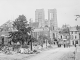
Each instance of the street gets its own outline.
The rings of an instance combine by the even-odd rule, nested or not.
[[[30,54],[30,55],[29,54],[21,54],[20,53],[18,54],[18,53],[15,54],[15,53],[11,55],[6,55],[6,54],[0,53],[0,60],[66,60],[67,59],[67,60],[75,60],[72,58],[71,59],[68,59],[68,57],[72,57],[75,56],[73,54],[74,51],[75,51],[75,47],[70,47],[70,48],[69,47],[68,48],[60,47],[60,48],[51,48],[51,49],[42,50],[41,52],[37,54]],[[79,49],[79,46],[77,52],[79,52],[80,49]],[[77,56],[80,56],[80,54],[77,54]],[[71,54],[72,54],[72,55]],[[73,56],[72,55],[73,55]],[[77,58],[78,58],[78,57]]]
[[[65,48],[61,47],[61,48],[52,49],[47,51],[45,51],[39,54],[32,57],[28,58],[28,60],[60,60],[60,58],[64,56],[66,54],[70,52],[73,52],[75,49],[75,47]],[[26,60],[26,58],[24,59]]]

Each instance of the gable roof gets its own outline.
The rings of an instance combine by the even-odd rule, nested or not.
[[[70,30],[71,31],[78,31],[76,27],[75,25],[75,27],[71,27]]]

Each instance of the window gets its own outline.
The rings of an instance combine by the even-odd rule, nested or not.
[[[77,34],[77,31],[75,31],[75,34]]]
[[[79,40],[80,38],[80,32],[79,34]]]
[[[73,31],[70,33],[73,34]]]
[[[67,35],[66,38],[67,40]]]
[[[52,20],[54,16],[54,14],[52,13],[50,13],[50,20]]]
[[[78,36],[75,36],[75,40],[77,37]]]
[[[71,39],[73,39],[73,35],[71,35]]]
[[[61,38],[62,40],[62,36],[61,34]]]
[[[78,44],[78,41],[75,41],[76,44]]]
[[[54,27],[53,25],[53,29],[54,31]]]

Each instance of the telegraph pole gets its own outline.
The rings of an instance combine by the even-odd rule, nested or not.
[[[32,29],[31,20],[30,18],[30,22],[31,32],[30,31],[31,35],[30,39],[31,41],[31,52],[32,50]]]

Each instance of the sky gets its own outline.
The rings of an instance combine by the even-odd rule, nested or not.
[[[9,20],[10,20],[14,21],[18,16],[23,14],[23,16],[24,14],[29,22],[29,20],[31,17],[34,22],[35,20],[35,10],[38,9],[44,9],[45,11],[45,19],[48,19],[48,9],[56,9],[57,11],[57,17],[58,27],[60,27],[64,24],[69,24],[71,26],[80,25],[79,22],[80,24],[80,19],[79,17],[77,21],[75,21],[76,17],[75,15],[80,15],[80,1],[78,0],[0,0],[0,25],[1,25],[8,21]]]

